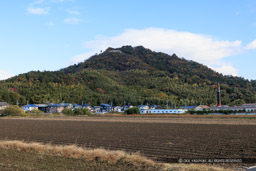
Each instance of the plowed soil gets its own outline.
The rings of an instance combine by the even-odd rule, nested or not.
[[[106,149],[117,150],[124,150],[130,152],[138,152],[154,160],[165,162],[176,162],[181,158],[204,158],[221,159],[225,158],[242,159],[252,159],[256,161],[256,125],[236,125],[214,124],[162,123],[154,123],[154,118],[152,118],[152,122],[148,123],[138,122],[115,122],[93,121],[52,120],[34,119],[0,119],[0,139],[34,141],[57,144],[77,144],[84,147],[97,148],[102,147]]]

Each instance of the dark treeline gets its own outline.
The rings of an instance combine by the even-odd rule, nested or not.
[[[0,101],[5,101],[11,104],[16,104],[23,105],[29,103],[59,103],[64,101],[72,103],[98,105],[101,103],[107,103],[115,105],[119,105],[130,104],[134,105],[147,104],[155,104],[165,106],[168,100],[169,105],[177,107],[183,105],[200,105],[198,104],[213,105],[216,103],[216,86],[217,82],[221,82],[222,96],[222,103],[235,105],[245,103],[252,103],[256,102],[256,85],[255,80],[251,82],[240,77],[224,76],[198,63],[179,58],[175,54],[171,56],[166,54],[153,52],[140,46],[135,48],[129,46],[125,46],[118,49],[110,48],[98,55],[92,57],[86,61],[55,72],[43,72],[35,71],[20,75],[4,81],[0,81]],[[120,52],[113,52],[112,50],[120,50]]]

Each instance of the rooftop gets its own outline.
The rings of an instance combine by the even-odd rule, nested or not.
[[[113,107],[111,105],[107,104],[101,104],[101,106],[106,107]]]
[[[0,102],[0,106],[9,106],[9,104],[5,102]]]
[[[38,107],[38,106],[33,104],[29,104],[24,106],[22,107]]]

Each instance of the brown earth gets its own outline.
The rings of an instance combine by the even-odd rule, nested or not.
[[[106,114],[104,115],[81,116],[74,116],[76,117],[71,116],[59,115],[60,116],[45,115],[41,115],[34,117],[11,117],[1,118],[4,119],[19,119],[34,120],[32,119],[41,120],[59,120],[66,121],[64,120],[73,121],[86,121],[109,122],[121,122],[144,123],[176,123],[199,124],[208,124],[241,125],[256,125],[256,115],[133,115],[111,114]]]
[[[76,117],[71,116],[59,115],[60,116],[45,115],[41,115],[33,117],[8,117],[5,119],[24,119],[29,120],[27,119],[34,120],[32,119],[41,120],[59,120],[66,121],[64,120],[73,121],[86,121],[109,122],[121,122],[144,123],[175,123],[198,124],[210,124],[233,125],[256,125],[256,115],[131,115],[111,114],[108,114],[104,115],[81,116],[74,116]],[[1,118],[4,119],[6,118]]]
[[[117,171],[130,170],[136,170],[140,171],[149,170],[160,171],[161,169],[160,167],[141,165],[137,166],[132,164],[128,162],[119,162],[112,164],[102,161],[91,160],[91,161],[87,160],[70,158],[59,156],[39,154],[35,152],[18,151],[14,149],[10,149],[6,150],[7,149],[0,148],[0,171],[23,170],[45,171],[62,170],[77,170],[75,171],[84,170],[113,170]]]
[[[0,139],[15,139],[29,141],[34,141],[57,144],[76,144],[81,146],[94,148],[102,147],[106,149],[117,150],[124,150],[130,152],[138,152],[154,160],[165,162],[176,162],[181,158],[201,158],[224,159],[222,158],[243,159],[244,162],[252,158],[251,163],[256,161],[256,125],[239,124],[239,120],[231,122],[234,124],[203,124],[203,121],[199,124],[191,123],[178,123],[166,122],[167,118],[150,118],[150,123],[146,118],[146,121],[134,122],[128,119],[127,123],[123,117],[120,122],[113,120],[108,122],[101,119],[110,119],[100,117],[98,122],[96,117],[90,117],[89,119],[85,118],[80,121],[76,120],[40,119],[0,119]],[[251,122],[251,118],[247,121]]]

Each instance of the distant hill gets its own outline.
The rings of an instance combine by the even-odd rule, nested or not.
[[[179,57],[174,54],[171,56],[164,53],[154,52],[141,46],[136,47],[126,46],[117,49],[109,48],[101,54],[95,55],[83,62],[54,72],[43,72],[35,71],[20,75],[4,81],[0,81],[0,101],[6,101],[13,104],[20,103],[18,104],[35,103],[53,102],[58,103],[62,101],[76,103],[88,103],[92,105],[96,105],[102,103],[112,103],[115,105],[128,104],[128,103],[136,105],[141,104],[154,104],[165,105],[167,100],[173,105],[196,105],[200,104],[213,105],[216,103],[216,86],[217,82],[221,82],[222,96],[222,100],[223,104],[235,104],[256,102],[256,81],[251,82],[240,77],[224,76],[203,65],[193,61],[189,61]]]

